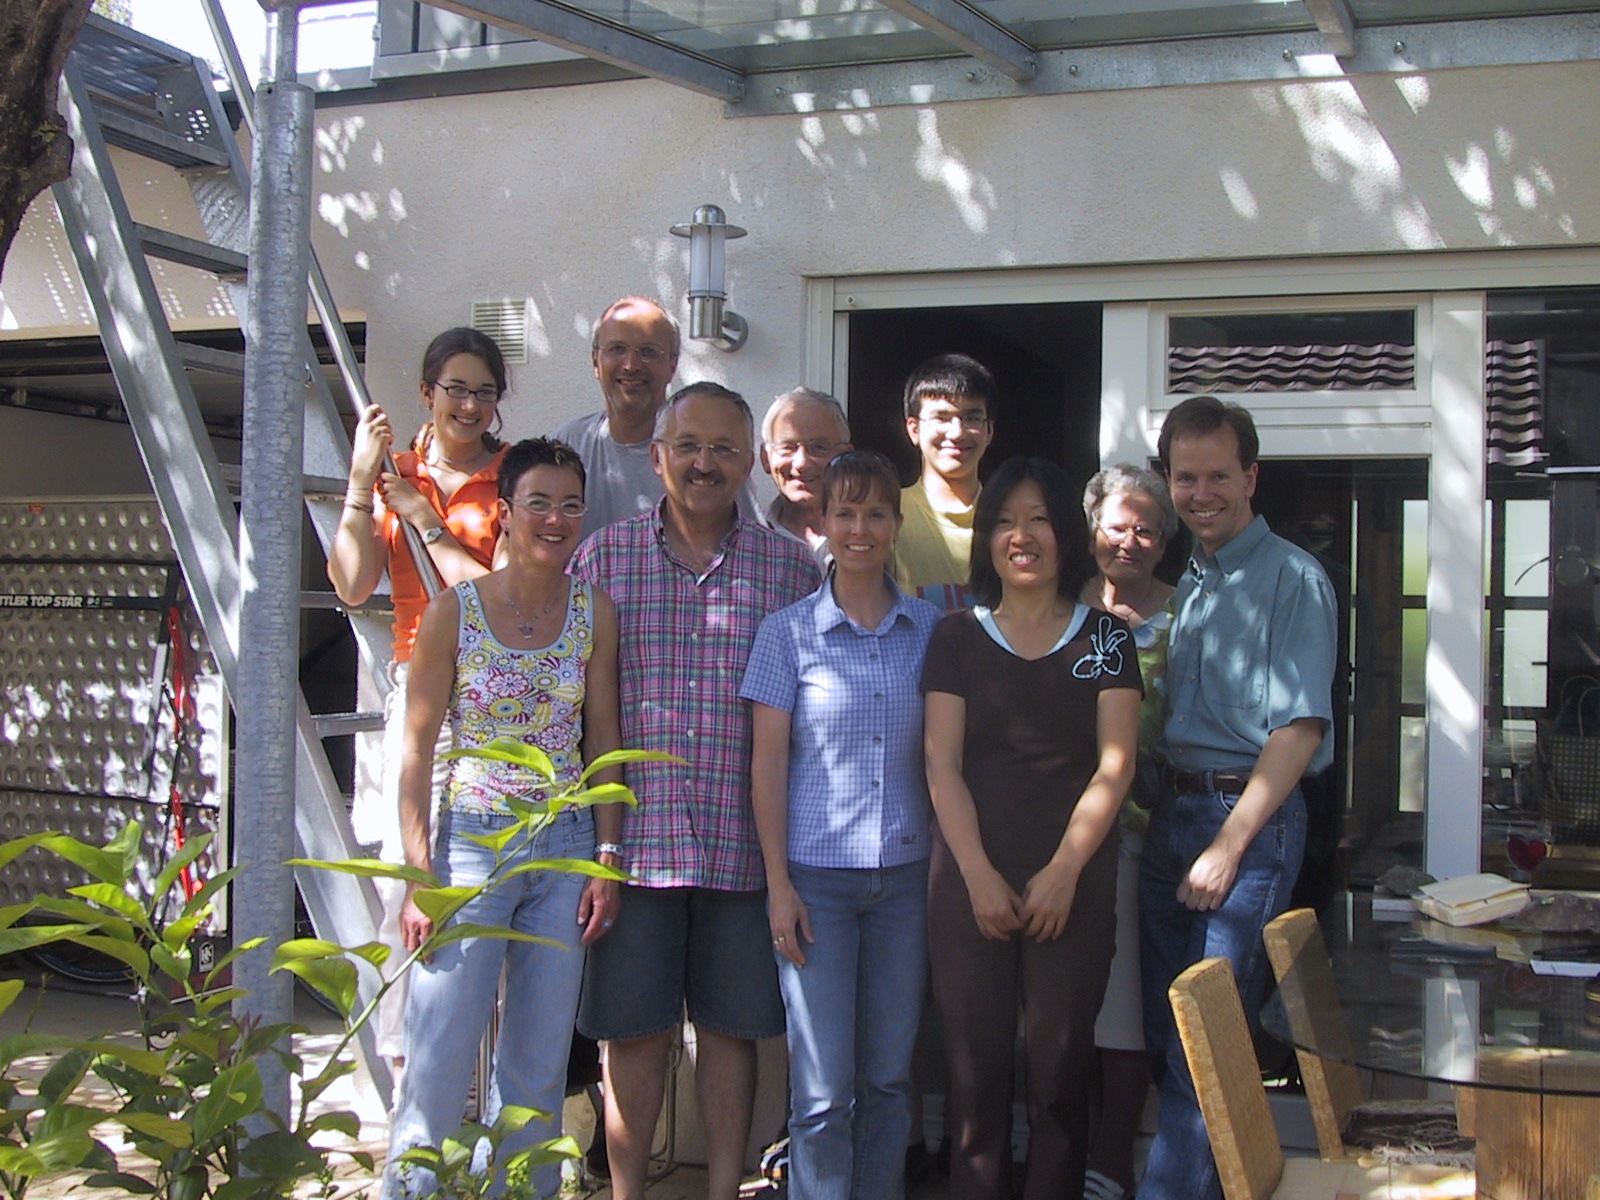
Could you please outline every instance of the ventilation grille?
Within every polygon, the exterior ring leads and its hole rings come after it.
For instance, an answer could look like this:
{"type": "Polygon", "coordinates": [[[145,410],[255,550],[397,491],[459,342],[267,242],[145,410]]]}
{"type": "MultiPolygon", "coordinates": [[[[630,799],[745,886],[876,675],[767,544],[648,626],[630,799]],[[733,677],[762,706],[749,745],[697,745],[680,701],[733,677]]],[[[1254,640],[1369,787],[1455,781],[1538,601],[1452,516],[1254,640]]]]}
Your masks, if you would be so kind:
{"type": "Polygon", "coordinates": [[[1175,393],[1228,392],[1277,392],[1319,390],[1375,390],[1408,389],[1414,386],[1415,346],[1382,343],[1374,345],[1242,346],[1171,347],[1169,351],[1169,391],[1175,393]]]}
{"type": "Polygon", "coordinates": [[[496,342],[507,362],[513,364],[527,363],[528,317],[528,305],[526,300],[487,300],[472,302],[470,323],[472,328],[485,334],[496,342]]]}
{"type": "Polygon", "coordinates": [[[1543,380],[1542,343],[1538,341],[1520,341],[1490,340],[1487,344],[1486,380],[1488,461],[1515,467],[1526,467],[1541,463],[1546,459],[1543,425],[1543,380]]]}

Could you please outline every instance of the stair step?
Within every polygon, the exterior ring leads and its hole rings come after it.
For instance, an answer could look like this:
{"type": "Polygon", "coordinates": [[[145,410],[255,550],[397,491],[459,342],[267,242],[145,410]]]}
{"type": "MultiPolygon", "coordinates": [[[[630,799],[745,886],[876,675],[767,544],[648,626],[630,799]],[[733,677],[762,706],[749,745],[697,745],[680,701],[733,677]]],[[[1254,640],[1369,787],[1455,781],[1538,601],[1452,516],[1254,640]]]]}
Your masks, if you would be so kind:
{"type": "Polygon", "coordinates": [[[319,739],[360,733],[381,731],[384,726],[383,712],[372,711],[315,715],[312,719],[319,739]]]}
{"type": "Polygon", "coordinates": [[[179,341],[177,345],[185,366],[220,374],[243,378],[245,367],[245,355],[239,352],[179,341]]]}
{"type": "Polygon", "coordinates": [[[372,614],[392,612],[392,601],[387,593],[376,593],[365,602],[358,605],[345,604],[334,592],[319,590],[303,590],[300,595],[300,605],[303,610],[332,610],[355,614],[372,614]]]}
{"type": "Polygon", "coordinates": [[[101,103],[97,108],[100,126],[107,142],[151,159],[181,168],[209,166],[226,167],[231,165],[228,155],[222,151],[206,145],[181,138],[164,129],[101,103]]]}
{"type": "Polygon", "coordinates": [[[242,277],[246,272],[248,258],[245,254],[196,239],[144,224],[136,224],[135,228],[146,254],[159,258],[208,271],[225,278],[242,277]]]}
{"type": "MultiPolygon", "coordinates": [[[[347,479],[340,477],[306,475],[302,477],[302,492],[309,499],[343,499],[347,488],[347,479]]],[[[242,469],[238,464],[222,463],[220,467],[220,474],[225,483],[236,492],[240,486],[242,475],[242,469]]],[[[226,354],[230,352],[213,352],[226,354]]]]}

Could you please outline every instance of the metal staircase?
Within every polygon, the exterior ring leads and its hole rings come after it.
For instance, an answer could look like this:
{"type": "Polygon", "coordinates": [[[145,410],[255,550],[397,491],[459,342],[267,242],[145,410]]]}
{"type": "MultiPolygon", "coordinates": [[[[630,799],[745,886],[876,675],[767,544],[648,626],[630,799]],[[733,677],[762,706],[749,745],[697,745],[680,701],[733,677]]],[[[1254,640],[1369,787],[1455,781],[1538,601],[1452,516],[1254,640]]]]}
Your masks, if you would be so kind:
{"type": "MultiPolygon", "coordinates": [[[[119,25],[90,16],[62,77],[60,107],[76,149],[71,179],[55,186],[55,197],[131,425],[220,672],[232,690],[239,673],[241,584],[236,508],[191,383],[192,372],[243,379],[244,356],[184,342],[172,332],[147,258],[163,259],[214,273],[228,285],[243,328],[249,223],[249,173],[203,61],[119,25]],[[112,146],[175,169],[187,180],[207,236],[204,240],[134,222],[115,170],[112,146]]],[[[301,696],[297,724],[295,835],[300,854],[315,858],[346,858],[360,854],[320,737],[382,725],[376,712],[313,718],[301,696]]],[[[309,518],[326,552],[339,522],[350,451],[348,436],[306,329],[300,327],[296,352],[306,365],[304,463],[283,465],[284,486],[302,486],[309,518]]],[[[331,872],[299,871],[297,881],[319,935],[351,946],[376,939],[380,909],[371,881],[331,872]]],[[[389,629],[380,612],[350,611],[360,655],[361,696],[381,698],[388,690],[389,629]]],[[[353,350],[313,259],[311,292],[356,411],[369,403],[353,350]]],[[[247,119],[252,108],[246,80],[219,11],[207,12],[247,119]]],[[[373,1051],[370,1027],[362,1040],[363,1058],[381,1096],[389,1095],[388,1067],[373,1051]]],[[[331,606],[331,593],[311,593],[306,599],[312,606],[331,606]]],[[[376,986],[364,973],[363,998],[376,986]]]]}

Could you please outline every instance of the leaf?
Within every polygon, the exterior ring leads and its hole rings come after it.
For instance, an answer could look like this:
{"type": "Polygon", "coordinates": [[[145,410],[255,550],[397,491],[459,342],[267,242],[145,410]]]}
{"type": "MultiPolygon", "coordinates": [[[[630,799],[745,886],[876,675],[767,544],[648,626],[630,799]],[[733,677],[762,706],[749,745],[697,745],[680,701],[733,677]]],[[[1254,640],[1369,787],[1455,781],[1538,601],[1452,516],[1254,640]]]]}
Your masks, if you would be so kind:
{"type": "Polygon", "coordinates": [[[0,1144],[0,1172],[25,1178],[36,1176],[46,1173],[48,1169],[42,1159],[27,1149],[12,1145],[0,1144]]]}
{"type": "Polygon", "coordinates": [[[191,1116],[193,1135],[196,1144],[208,1142],[223,1130],[231,1127],[246,1117],[261,1111],[262,1089],[259,1073],[253,1060],[247,1059],[220,1072],[207,1095],[194,1105],[191,1116]]]}
{"type": "Polygon", "coordinates": [[[548,1115],[540,1110],[524,1106],[508,1104],[502,1106],[500,1112],[491,1129],[497,1145],[511,1135],[523,1129],[529,1122],[542,1119],[548,1115]]]}
{"type": "Polygon", "coordinates": [[[193,913],[178,917],[161,930],[161,940],[168,949],[176,953],[187,949],[190,939],[205,918],[205,913],[193,913]]]}
{"type": "Polygon", "coordinates": [[[345,948],[337,943],[317,938],[296,938],[281,942],[274,952],[270,971],[281,970],[288,961],[298,959],[316,959],[342,956],[345,952],[345,948]]]}
{"type": "Polygon", "coordinates": [[[212,898],[235,878],[242,868],[230,867],[204,881],[195,894],[187,899],[181,911],[183,915],[200,912],[208,906],[212,898]]]}
{"type": "Polygon", "coordinates": [[[51,925],[32,925],[0,930],[0,956],[63,940],[70,940],[82,934],[93,932],[95,926],[76,923],[51,925]]]}
{"type": "Polygon", "coordinates": [[[81,1049],[72,1049],[58,1057],[38,1083],[38,1099],[48,1106],[57,1106],[73,1091],[87,1072],[93,1056],[81,1049]]]}
{"type": "Polygon", "coordinates": [[[357,972],[354,964],[346,959],[340,958],[291,958],[274,964],[272,971],[286,970],[301,979],[334,1004],[340,1016],[347,1019],[357,999],[357,972]]]}
{"type": "Polygon", "coordinates": [[[149,948],[150,959],[163,974],[180,983],[186,983],[192,974],[191,956],[187,948],[180,952],[174,952],[160,942],[155,942],[149,948]]]}
{"type": "Polygon", "coordinates": [[[478,835],[469,835],[467,839],[492,851],[499,858],[509,843],[526,832],[522,824],[513,824],[493,833],[478,835]]]}
{"type": "Polygon", "coordinates": [[[84,1186],[94,1189],[108,1189],[113,1188],[135,1195],[158,1195],[158,1189],[152,1184],[140,1177],[122,1172],[102,1173],[89,1176],[83,1180],[84,1186]]]}
{"type": "Polygon", "coordinates": [[[424,952],[428,955],[445,946],[470,938],[490,938],[551,946],[561,950],[570,948],[566,944],[545,937],[523,933],[504,926],[494,926],[469,923],[459,923],[441,928],[424,943],[424,952]]]}
{"type": "Polygon", "coordinates": [[[482,893],[482,885],[471,887],[458,886],[420,889],[411,898],[418,908],[438,925],[442,925],[470,900],[482,893]]]}
{"type": "Polygon", "coordinates": [[[622,803],[636,808],[639,802],[633,790],[625,785],[618,783],[603,783],[563,798],[568,804],[588,806],[612,803],[622,803]]]}
{"type": "Polygon", "coordinates": [[[375,859],[321,860],[296,858],[287,860],[287,865],[327,870],[363,877],[399,879],[426,887],[437,886],[439,881],[434,875],[413,866],[385,862],[375,859]]]}
{"type": "Polygon", "coordinates": [[[95,1051],[100,1059],[120,1062],[148,1076],[159,1078],[164,1075],[169,1059],[165,1052],[132,1046],[126,1046],[108,1041],[87,1041],[80,1044],[83,1048],[95,1051]]]}
{"type": "Polygon", "coordinates": [[[593,774],[611,767],[634,762],[653,762],[686,764],[687,760],[664,752],[632,749],[618,749],[599,756],[587,765],[580,778],[580,783],[588,780],[593,774]]]}
{"type": "Polygon", "coordinates": [[[587,859],[570,859],[550,858],[521,863],[502,872],[497,878],[504,880],[533,871],[556,871],[590,876],[596,878],[623,881],[632,878],[625,873],[587,859]]]}
{"type": "Polygon", "coordinates": [[[356,956],[369,963],[375,968],[381,971],[391,956],[390,947],[375,941],[348,948],[348,953],[356,956]]]}
{"type": "Polygon", "coordinates": [[[24,981],[20,979],[0,980],[0,1014],[4,1013],[14,1002],[24,987],[24,981]]]}
{"type": "Polygon", "coordinates": [[[35,902],[36,908],[73,921],[96,925],[110,936],[117,936],[133,942],[137,935],[133,925],[127,920],[88,903],[81,899],[49,896],[41,896],[35,902]]]}
{"type": "Polygon", "coordinates": [[[352,1139],[358,1138],[360,1134],[361,1122],[357,1114],[349,1111],[334,1111],[321,1113],[301,1127],[301,1134],[308,1135],[327,1130],[332,1130],[352,1139]]]}
{"type": "Polygon", "coordinates": [[[50,838],[61,836],[51,831],[44,831],[5,841],[0,844],[0,869],[7,865],[19,856],[50,838]]]}
{"type": "Polygon", "coordinates": [[[302,1100],[306,1103],[313,1102],[338,1080],[355,1072],[357,1065],[352,1058],[330,1058],[316,1076],[303,1080],[301,1087],[302,1100]]]}
{"type": "Polygon", "coordinates": [[[204,853],[211,843],[214,835],[210,833],[203,833],[188,839],[180,850],[169,858],[157,877],[152,888],[152,895],[159,898],[167,895],[179,879],[184,869],[189,866],[204,853]]]}
{"type": "Polygon", "coordinates": [[[81,868],[100,881],[120,888],[126,878],[121,856],[87,844],[64,834],[49,834],[40,839],[38,845],[81,868]]]}
{"type": "Polygon", "coordinates": [[[265,937],[256,937],[236,944],[228,950],[212,969],[207,973],[204,979],[205,986],[210,987],[213,981],[243,955],[265,944],[267,940],[265,937]]]}
{"type": "Polygon", "coordinates": [[[148,923],[143,903],[128,895],[119,885],[103,882],[77,886],[67,889],[69,895],[76,896],[114,912],[141,926],[148,923]]]}
{"type": "Polygon", "coordinates": [[[107,853],[118,857],[121,861],[121,873],[125,879],[133,872],[139,858],[142,846],[142,827],[139,822],[130,820],[106,843],[104,848],[107,853]]]}
{"type": "Polygon", "coordinates": [[[508,1172],[522,1165],[531,1170],[545,1165],[582,1157],[583,1150],[572,1136],[564,1136],[534,1146],[509,1157],[503,1167],[508,1172]]]}
{"type": "Polygon", "coordinates": [[[202,1017],[208,1016],[219,1008],[230,1005],[236,1000],[246,997],[250,994],[247,989],[232,987],[214,990],[209,990],[197,996],[193,1002],[196,1014],[202,1017]]]}
{"type": "Polygon", "coordinates": [[[556,781],[556,769],[548,753],[538,747],[510,738],[497,738],[483,747],[451,749],[438,757],[443,760],[451,760],[459,758],[478,758],[508,763],[522,767],[553,783],[556,781]]]}
{"type": "Polygon", "coordinates": [[[15,924],[18,920],[32,912],[39,904],[38,900],[0,907],[0,929],[9,928],[15,924]]]}
{"type": "Polygon", "coordinates": [[[114,1115],[113,1119],[135,1132],[175,1147],[186,1147],[193,1144],[193,1135],[189,1126],[181,1121],[151,1113],[124,1110],[114,1115]]]}
{"type": "Polygon", "coordinates": [[[294,1180],[314,1173],[323,1164],[323,1154],[294,1133],[275,1131],[260,1136],[252,1137],[239,1155],[241,1165],[247,1170],[262,1177],[278,1180],[294,1180]]]}
{"type": "Polygon", "coordinates": [[[150,955],[134,941],[108,935],[84,934],[69,939],[74,943],[120,961],[130,968],[142,981],[148,978],[150,970],[150,955]]]}

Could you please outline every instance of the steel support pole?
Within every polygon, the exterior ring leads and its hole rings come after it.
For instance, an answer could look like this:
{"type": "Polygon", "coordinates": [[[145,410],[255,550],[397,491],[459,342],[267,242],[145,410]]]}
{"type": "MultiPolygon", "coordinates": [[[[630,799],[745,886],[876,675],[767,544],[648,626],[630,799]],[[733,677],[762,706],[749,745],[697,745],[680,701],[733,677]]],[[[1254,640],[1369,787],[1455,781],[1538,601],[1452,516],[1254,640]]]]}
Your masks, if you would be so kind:
{"type": "MultiPolygon", "coordinates": [[[[236,714],[235,860],[243,869],[235,886],[234,933],[236,939],[265,938],[267,946],[239,960],[234,981],[249,993],[238,1002],[241,1009],[269,1024],[292,1018],[291,977],[268,975],[272,947],[292,936],[294,881],[286,861],[294,855],[295,788],[302,499],[298,482],[302,469],[308,367],[298,349],[306,324],[313,111],[312,91],[296,82],[298,4],[278,4],[268,15],[268,52],[272,81],[257,90],[251,192],[240,529],[241,619],[236,714]]],[[[259,1059],[268,1104],[287,1116],[289,1099],[287,1075],[275,1056],[259,1059]]]]}

